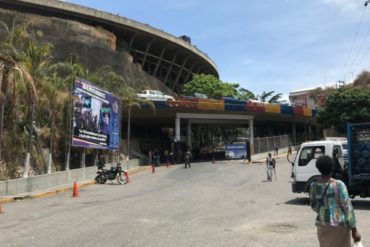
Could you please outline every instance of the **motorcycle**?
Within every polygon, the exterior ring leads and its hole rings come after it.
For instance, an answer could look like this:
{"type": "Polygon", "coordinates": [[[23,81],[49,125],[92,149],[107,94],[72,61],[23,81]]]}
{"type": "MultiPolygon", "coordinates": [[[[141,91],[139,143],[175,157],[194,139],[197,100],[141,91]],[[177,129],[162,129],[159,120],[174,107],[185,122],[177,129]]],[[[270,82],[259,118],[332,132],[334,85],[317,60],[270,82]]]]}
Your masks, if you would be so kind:
{"type": "Polygon", "coordinates": [[[128,183],[128,176],[127,172],[123,171],[120,163],[117,163],[115,167],[111,167],[110,169],[104,169],[105,165],[103,162],[98,161],[98,167],[97,174],[98,174],[95,178],[96,182],[100,184],[104,184],[107,180],[112,180],[110,181],[116,180],[120,184],[124,184],[128,183]]]}

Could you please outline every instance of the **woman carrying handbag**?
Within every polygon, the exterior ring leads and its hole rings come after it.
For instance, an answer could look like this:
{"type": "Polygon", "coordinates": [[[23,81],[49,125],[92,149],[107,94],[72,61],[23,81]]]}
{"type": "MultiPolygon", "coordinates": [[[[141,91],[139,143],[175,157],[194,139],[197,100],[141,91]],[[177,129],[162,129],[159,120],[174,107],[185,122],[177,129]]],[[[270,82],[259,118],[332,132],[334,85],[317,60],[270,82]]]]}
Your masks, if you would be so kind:
{"type": "Polygon", "coordinates": [[[351,236],[356,245],[361,241],[361,236],[356,227],[356,219],[346,186],[342,181],[331,178],[334,167],[334,160],[328,156],[320,156],[316,162],[316,166],[321,174],[321,179],[317,182],[312,184],[310,188],[310,204],[312,209],[317,213],[316,222],[318,239],[321,247],[351,247],[351,236]]]}

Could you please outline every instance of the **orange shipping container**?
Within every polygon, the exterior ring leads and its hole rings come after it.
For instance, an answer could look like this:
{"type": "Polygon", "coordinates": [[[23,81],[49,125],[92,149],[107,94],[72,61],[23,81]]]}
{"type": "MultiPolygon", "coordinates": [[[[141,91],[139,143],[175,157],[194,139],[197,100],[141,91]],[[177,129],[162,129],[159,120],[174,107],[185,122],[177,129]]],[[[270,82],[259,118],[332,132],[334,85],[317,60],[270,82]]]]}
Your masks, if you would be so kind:
{"type": "Polygon", "coordinates": [[[304,108],[303,111],[303,115],[306,116],[311,117],[312,115],[312,109],[310,108],[304,108]]]}
{"type": "Polygon", "coordinates": [[[201,110],[219,110],[224,111],[224,101],[222,100],[203,99],[198,99],[198,109],[201,110]]]}
{"type": "Polygon", "coordinates": [[[280,114],[281,112],[281,108],[279,104],[265,104],[265,112],[268,113],[276,113],[280,114]]]}

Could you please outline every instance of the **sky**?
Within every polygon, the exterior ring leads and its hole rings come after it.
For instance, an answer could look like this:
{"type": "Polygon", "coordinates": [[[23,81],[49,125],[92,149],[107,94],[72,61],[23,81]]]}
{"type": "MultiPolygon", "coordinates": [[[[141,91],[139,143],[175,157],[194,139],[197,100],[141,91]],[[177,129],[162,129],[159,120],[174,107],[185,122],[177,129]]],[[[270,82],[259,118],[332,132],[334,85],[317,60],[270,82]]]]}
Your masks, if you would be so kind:
{"type": "Polygon", "coordinates": [[[186,35],[191,37],[191,43],[208,55],[217,65],[221,81],[236,83],[258,95],[265,91],[273,91],[283,94],[285,99],[290,92],[301,89],[332,85],[340,80],[350,82],[362,71],[370,68],[370,6],[364,7],[365,0],[217,0],[128,0],[124,1],[110,0],[66,0],[69,2],[90,7],[129,18],[162,30],[176,36],[186,35]]]}

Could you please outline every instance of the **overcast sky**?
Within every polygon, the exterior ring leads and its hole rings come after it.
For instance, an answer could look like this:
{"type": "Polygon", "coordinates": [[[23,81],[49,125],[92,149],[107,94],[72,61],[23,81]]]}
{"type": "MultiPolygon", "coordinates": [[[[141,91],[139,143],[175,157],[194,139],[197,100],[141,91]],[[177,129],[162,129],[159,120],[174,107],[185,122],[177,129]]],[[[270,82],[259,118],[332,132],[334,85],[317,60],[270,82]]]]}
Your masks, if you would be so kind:
{"type": "Polygon", "coordinates": [[[332,84],[339,80],[351,81],[359,72],[370,67],[370,6],[364,7],[365,0],[212,0],[128,0],[124,1],[110,0],[67,0],[74,3],[121,15],[165,31],[175,36],[186,35],[191,37],[192,43],[212,58],[217,64],[221,80],[228,82],[237,83],[257,94],[270,90],[287,95],[292,91],[299,89],[332,84]]]}

